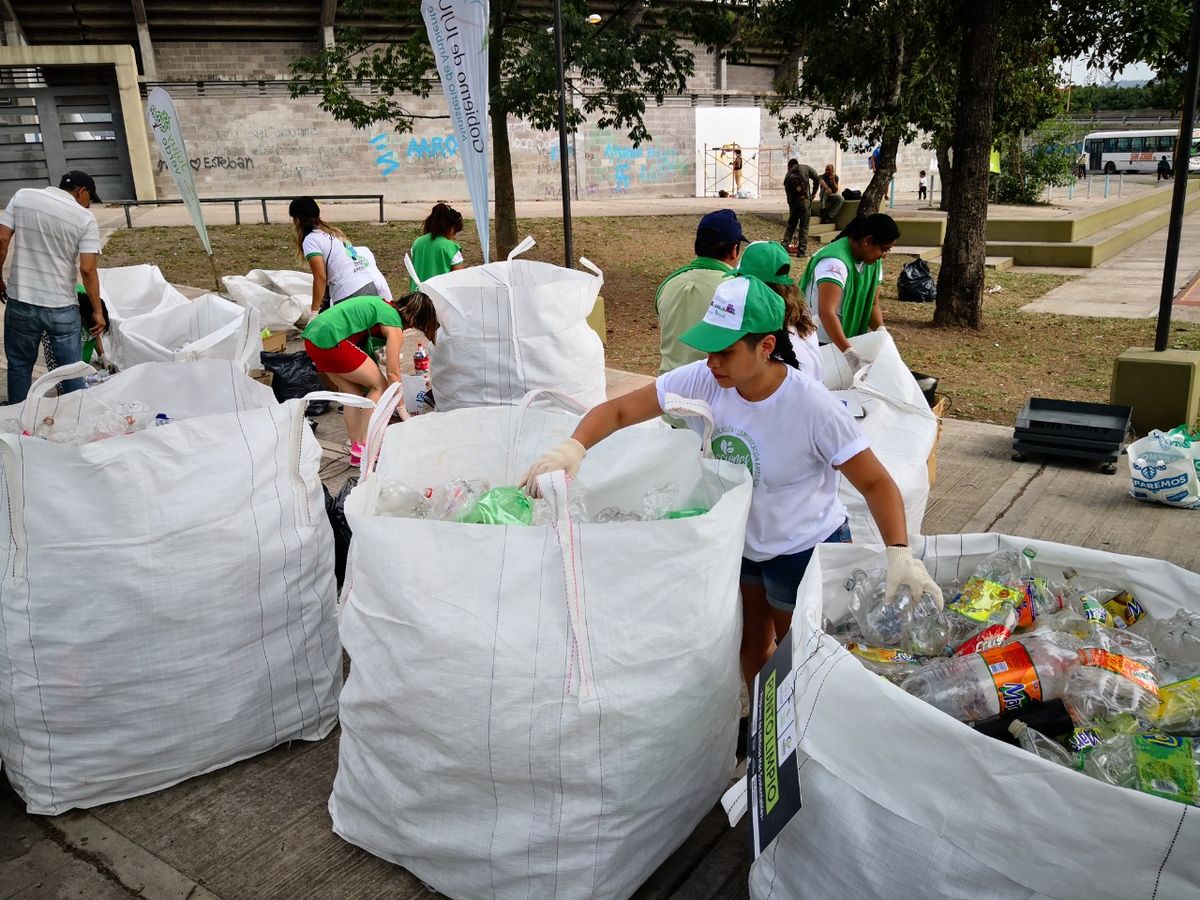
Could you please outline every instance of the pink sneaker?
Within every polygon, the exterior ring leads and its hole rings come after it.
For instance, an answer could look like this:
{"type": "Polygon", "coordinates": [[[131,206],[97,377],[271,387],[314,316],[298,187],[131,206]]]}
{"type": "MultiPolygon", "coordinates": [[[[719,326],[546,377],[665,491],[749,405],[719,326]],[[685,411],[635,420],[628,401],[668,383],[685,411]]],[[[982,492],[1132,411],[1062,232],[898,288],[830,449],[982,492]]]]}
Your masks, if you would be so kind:
{"type": "Polygon", "coordinates": [[[361,459],[365,448],[363,444],[359,442],[352,442],[350,446],[349,455],[349,463],[353,466],[359,466],[361,463],[361,459]]]}

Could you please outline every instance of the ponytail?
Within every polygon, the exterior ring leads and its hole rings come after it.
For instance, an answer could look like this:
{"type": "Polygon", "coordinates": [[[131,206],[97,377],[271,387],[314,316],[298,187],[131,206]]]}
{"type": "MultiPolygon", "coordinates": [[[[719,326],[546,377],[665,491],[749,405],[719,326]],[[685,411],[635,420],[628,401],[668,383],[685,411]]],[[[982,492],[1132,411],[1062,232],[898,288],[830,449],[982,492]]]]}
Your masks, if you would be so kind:
{"type": "Polygon", "coordinates": [[[852,219],[842,231],[837,235],[837,240],[844,237],[853,240],[861,240],[868,237],[878,246],[896,241],[900,236],[900,231],[894,219],[885,213],[876,213],[871,215],[852,219]]]}
{"type": "MultiPolygon", "coordinates": [[[[801,367],[791,342],[787,326],[771,333],[775,338],[775,348],[768,359],[773,361],[783,363],[799,371],[801,367]]],[[[741,339],[752,348],[757,346],[769,334],[748,334],[741,339]]]]}
{"type": "Polygon", "coordinates": [[[463,218],[460,212],[454,209],[444,202],[438,202],[432,209],[430,214],[423,222],[423,234],[427,234],[437,237],[450,237],[452,233],[461,231],[463,227],[463,218]]]}

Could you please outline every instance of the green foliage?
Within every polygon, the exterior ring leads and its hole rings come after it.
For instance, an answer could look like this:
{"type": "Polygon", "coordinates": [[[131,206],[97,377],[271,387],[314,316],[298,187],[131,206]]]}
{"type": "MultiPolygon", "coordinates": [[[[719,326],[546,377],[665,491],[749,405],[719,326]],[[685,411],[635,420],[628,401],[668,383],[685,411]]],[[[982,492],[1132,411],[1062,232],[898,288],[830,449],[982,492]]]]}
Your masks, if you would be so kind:
{"type": "Polygon", "coordinates": [[[1024,140],[1009,142],[1015,149],[1016,159],[1011,152],[1007,157],[1002,151],[1001,173],[992,175],[989,181],[989,201],[997,203],[1031,205],[1039,203],[1046,188],[1052,186],[1065,186],[1074,180],[1073,167],[1079,151],[1074,143],[1076,126],[1067,119],[1055,118],[1043,123],[1024,140]]]}

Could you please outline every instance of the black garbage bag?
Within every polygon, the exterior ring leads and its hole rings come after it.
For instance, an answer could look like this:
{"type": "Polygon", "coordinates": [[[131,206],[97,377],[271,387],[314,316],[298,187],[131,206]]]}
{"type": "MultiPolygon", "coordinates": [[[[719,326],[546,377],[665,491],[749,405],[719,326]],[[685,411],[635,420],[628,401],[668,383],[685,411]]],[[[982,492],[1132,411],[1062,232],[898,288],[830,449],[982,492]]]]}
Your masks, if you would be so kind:
{"type": "Polygon", "coordinates": [[[936,283],[930,270],[929,263],[919,257],[903,267],[898,278],[898,297],[900,301],[931,302],[936,301],[936,283]]]}
{"type": "MultiPolygon", "coordinates": [[[[311,392],[326,390],[310,357],[304,351],[275,353],[263,351],[261,355],[261,364],[264,369],[272,373],[272,389],[279,402],[300,398],[311,392]]],[[[328,411],[331,402],[324,400],[318,400],[309,403],[306,408],[306,416],[321,415],[328,411]]]]}
{"type": "Polygon", "coordinates": [[[350,476],[336,495],[331,494],[328,488],[323,486],[326,510],[334,535],[336,581],[339,592],[343,584],[349,548],[352,536],[352,532],[345,515],[344,506],[348,495],[358,483],[358,476],[350,476]]]}

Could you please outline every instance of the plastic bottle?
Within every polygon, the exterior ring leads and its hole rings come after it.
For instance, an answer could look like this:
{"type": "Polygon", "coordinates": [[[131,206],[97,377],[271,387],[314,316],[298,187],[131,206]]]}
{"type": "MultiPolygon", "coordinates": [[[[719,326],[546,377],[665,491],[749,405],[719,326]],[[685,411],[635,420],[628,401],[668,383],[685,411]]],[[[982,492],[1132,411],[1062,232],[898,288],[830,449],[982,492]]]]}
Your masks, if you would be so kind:
{"type": "Polygon", "coordinates": [[[152,422],[152,427],[158,427],[170,424],[174,421],[168,414],[160,412],[156,414],[152,422]]]}
{"type": "Polygon", "coordinates": [[[980,653],[936,660],[909,676],[901,685],[904,690],[962,721],[975,722],[1061,696],[1069,672],[1078,662],[1077,641],[1067,635],[1048,632],[1035,634],[980,653]]]}
{"type": "Polygon", "coordinates": [[[1180,608],[1172,617],[1164,619],[1146,615],[1131,629],[1148,639],[1153,645],[1158,655],[1171,673],[1184,677],[1200,673],[1200,613],[1180,608]]]}
{"type": "Polygon", "coordinates": [[[1021,748],[1043,759],[1071,769],[1077,768],[1078,758],[1070,753],[1058,743],[1040,732],[1030,728],[1022,720],[1015,720],[1009,725],[1009,730],[1021,748]]]}
{"type": "Polygon", "coordinates": [[[40,422],[35,425],[33,432],[34,436],[44,439],[48,439],[54,427],[55,421],[52,416],[46,416],[40,422]]]}
{"type": "Polygon", "coordinates": [[[1200,805],[1200,747],[1190,739],[1156,733],[1150,734],[1119,735],[1104,740],[1084,755],[1084,771],[1093,777],[1111,784],[1136,790],[1190,805],[1200,805]]]}
{"type": "Polygon", "coordinates": [[[430,502],[424,493],[402,482],[396,481],[388,481],[381,484],[376,501],[375,514],[384,516],[412,518],[427,518],[430,502]]]}
{"type": "Polygon", "coordinates": [[[413,364],[415,372],[428,372],[430,369],[430,359],[428,351],[426,350],[423,342],[419,342],[413,354],[413,364]]]}
{"type": "Polygon", "coordinates": [[[1149,718],[1156,727],[1169,732],[1186,735],[1200,735],[1200,674],[1189,679],[1161,686],[1160,691],[1159,704],[1149,718]]]}
{"type": "Polygon", "coordinates": [[[1062,696],[1086,721],[1107,720],[1124,713],[1146,718],[1158,708],[1160,692],[1154,647],[1146,639],[1129,631],[1120,631],[1100,626],[1093,626],[1091,635],[1083,641],[1084,646],[1079,653],[1079,665],[1070,673],[1062,696]]]}
{"type": "MultiPolygon", "coordinates": [[[[856,569],[845,585],[851,593],[850,608],[868,645],[876,647],[899,647],[914,618],[924,619],[939,612],[931,595],[923,594],[919,602],[914,602],[910,587],[905,584],[900,585],[895,596],[889,600],[886,595],[886,579],[871,579],[862,569],[856,569]]],[[[934,653],[925,655],[936,655],[941,653],[940,648],[934,653]]]]}
{"type": "Polygon", "coordinates": [[[926,660],[922,658],[898,649],[881,647],[873,647],[852,641],[845,644],[845,649],[857,658],[865,668],[895,683],[899,683],[916,670],[926,660]]]}

